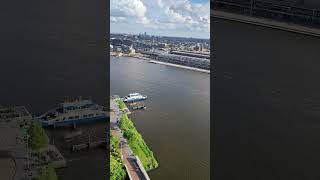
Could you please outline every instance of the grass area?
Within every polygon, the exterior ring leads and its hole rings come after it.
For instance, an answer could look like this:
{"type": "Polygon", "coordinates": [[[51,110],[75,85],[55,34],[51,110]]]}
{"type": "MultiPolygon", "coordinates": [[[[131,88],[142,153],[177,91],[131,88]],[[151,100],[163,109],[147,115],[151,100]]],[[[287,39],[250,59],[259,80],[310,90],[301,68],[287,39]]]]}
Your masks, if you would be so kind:
{"type": "Polygon", "coordinates": [[[117,103],[121,111],[122,110],[123,110],[128,107],[126,105],[121,99],[119,99],[115,101],[117,102],[117,103]]]}
{"type": "Polygon", "coordinates": [[[133,122],[129,119],[127,115],[122,115],[120,119],[120,127],[123,132],[124,136],[128,141],[130,147],[135,155],[139,157],[143,165],[147,171],[154,169],[158,167],[158,163],[155,158],[152,151],[149,148],[146,144],[139,132],[138,132],[134,126],[133,122]]]}
{"type": "Polygon", "coordinates": [[[36,178],[34,179],[39,180],[58,180],[58,178],[56,174],[55,169],[50,165],[43,167],[40,169],[39,176],[36,178]]]}
{"type": "Polygon", "coordinates": [[[111,135],[110,138],[110,144],[111,148],[110,155],[110,180],[124,180],[126,177],[126,173],[124,167],[124,165],[122,161],[120,152],[119,147],[120,140],[116,137],[111,135]]]}

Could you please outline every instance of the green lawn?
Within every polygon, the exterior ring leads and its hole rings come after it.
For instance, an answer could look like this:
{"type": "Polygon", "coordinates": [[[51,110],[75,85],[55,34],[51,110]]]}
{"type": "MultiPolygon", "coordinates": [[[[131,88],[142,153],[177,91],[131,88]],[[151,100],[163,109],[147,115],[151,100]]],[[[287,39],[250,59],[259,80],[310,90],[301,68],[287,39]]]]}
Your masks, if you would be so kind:
{"type": "Polygon", "coordinates": [[[122,110],[126,108],[127,108],[125,103],[120,99],[116,100],[116,101],[120,109],[122,110]]]}
{"type": "Polygon", "coordinates": [[[133,122],[129,119],[127,115],[122,115],[120,119],[120,127],[124,134],[124,136],[128,141],[128,143],[134,154],[139,157],[143,165],[147,171],[154,169],[158,167],[158,163],[155,158],[152,151],[149,148],[146,144],[139,132],[138,132],[134,126],[133,122]]]}

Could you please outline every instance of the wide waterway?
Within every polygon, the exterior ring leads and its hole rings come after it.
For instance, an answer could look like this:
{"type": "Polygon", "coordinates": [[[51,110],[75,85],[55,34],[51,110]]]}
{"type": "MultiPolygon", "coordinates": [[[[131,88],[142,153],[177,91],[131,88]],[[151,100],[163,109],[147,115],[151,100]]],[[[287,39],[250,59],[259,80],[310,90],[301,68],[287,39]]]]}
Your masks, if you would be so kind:
{"type": "Polygon", "coordinates": [[[209,167],[210,123],[210,74],[168,66],[150,63],[148,61],[127,57],[110,57],[111,80],[110,89],[111,94],[116,94],[124,96],[132,92],[139,92],[150,97],[145,103],[148,109],[140,111],[133,111],[131,116],[136,125],[137,130],[141,133],[146,142],[152,150],[161,167],[150,172],[149,175],[152,180],[174,179],[175,180],[181,179],[204,180],[209,179],[209,167]]]}

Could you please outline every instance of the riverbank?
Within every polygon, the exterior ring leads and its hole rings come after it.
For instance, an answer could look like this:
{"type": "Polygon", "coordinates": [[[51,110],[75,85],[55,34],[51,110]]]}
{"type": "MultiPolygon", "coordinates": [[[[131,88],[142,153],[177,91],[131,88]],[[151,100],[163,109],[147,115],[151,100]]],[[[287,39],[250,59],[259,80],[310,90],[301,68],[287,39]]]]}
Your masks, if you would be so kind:
{"type": "Polygon", "coordinates": [[[130,129],[126,126],[129,122],[128,114],[130,114],[129,110],[119,97],[120,96],[113,96],[110,101],[111,117],[111,135],[116,138],[120,140],[120,147],[121,157],[128,175],[132,179],[150,179],[146,171],[156,168],[158,164],[155,160],[153,154],[147,146],[145,142],[143,141],[144,144],[143,149],[139,146],[143,140],[140,134],[135,130],[134,132],[133,128],[135,129],[131,120],[130,119],[131,124],[130,129]],[[137,138],[131,138],[135,136],[137,138]],[[150,166],[150,161],[152,163],[150,166]]]}
{"type": "MultiPolygon", "coordinates": [[[[146,57],[141,54],[131,54],[125,55],[125,54],[119,57],[128,57],[144,60],[149,61],[151,63],[159,64],[164,65],[180,68],[196,71],[206,73],[210,73],[210,70],[208,70],[197,68],[187,66],[176,64],[164,62],[159,61],[151,59],[151,58],[146,57]]],[[[119,56],[113,55],[110,56],[118,57],[119,56]]]]}
{"type": "Polygon", "coordinates": [[[300,25],[291,23],[276,21],[274,20],[261,17],[254,17],[233,13],[227,12],[214,9],[216,10],[211,10],[211,17],[217,18],[234,21],[250,24],[255,25],[267,27],[271,28],[290,32],[303,34],[316,37],[320,37],[320,30],[316,28],[313,28],[300,25]]]}
{"type": "Polygon", "coordinates": [[[110,156],[110,180],[123,180],[125,179],[127,175],[126,173],[124,164],[122,160],[122,156],[120,152],[120,138],[111,134],[110,137],[110,149],[111,147],[110,156]]]}
{"type": "Polygon", "coordinates": [[[149,60],[150,63],[152,63],[164,65],[175,67],[186,69],[205,73],[210,73],[210,70],[201,69],[192,67],[186,66],[175,64],[164,62],[153,60],[149,60]]]}
{"type": "Polygon", "coordinates": [[[123,114],[120,118],[119,128],[123,131],[124,136],[128,141],[129,145],[133,152],[133,154],[139,157],[144,167],[147,171],[149,171],[158,167],[159,166],[157,161],[154,156],[153,153],[147,145],[143,139],[141,135],[136,129],[131,119],[125,114],[123,114]]]}

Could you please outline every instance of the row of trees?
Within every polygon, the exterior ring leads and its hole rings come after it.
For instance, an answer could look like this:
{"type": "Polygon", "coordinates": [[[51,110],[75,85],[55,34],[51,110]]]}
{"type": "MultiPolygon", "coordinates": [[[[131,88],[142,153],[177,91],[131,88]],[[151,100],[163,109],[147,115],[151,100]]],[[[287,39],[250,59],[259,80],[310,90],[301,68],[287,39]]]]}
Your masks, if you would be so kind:
{"type": "Polygon", "coordinates": [[[50,165],[48,166],[43,167],[40,169],[39,176],[35,179],[38,180],[58,180],[58,178],[56,174],[55,169],[51,166],[50,165]]]}
{"type": "Polygon", "coordinates": [[[120,142],[119,138],[116,137],[112,135],[110,137],[110,144],[111,148],[110,155],[110,180],[124,180],[126,177],[126,173],[124,169],[124,166],[122,161],[120,152],[119,147],[120,142]]]}
{"type": "Polygon", "coordinates": [[[33,121],[28,129],[28,135],[29,137],[28,144],[31,149],[38,151],[43,148],[47,147],[49,142],[49,139],[47,135],[39,122],[33,121]]]}
{"type": "Polygon", "coordinates": [[[116,101],[121,111],[122,110],[126,108],[126,107],[125,103],[121,100],[119,99],[116,101]]]}
{"type": "MultiPolygon", "coordinates": [[[[40,154],[40,150],[47,147],[49,143],[49,139],[45,131],[42,127],[40,123],[36,121],[33,121],[29,127],[27,131],[28,141],[28,146],[33,150],[40,154]]],[[[40,168],[38,178],[37,176],[36,180],[58,180],[55,170],[51,165],[47,165],[40,168]]]]}

